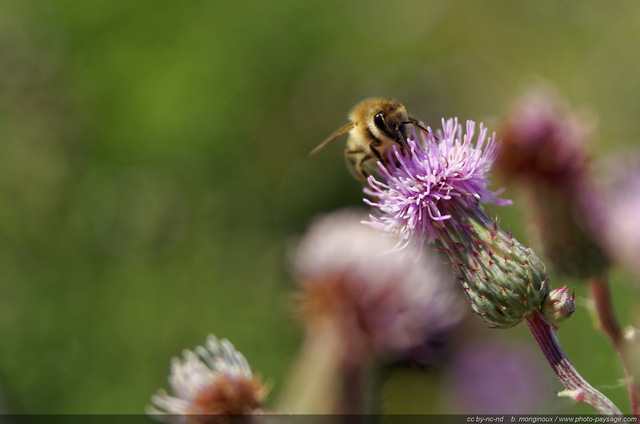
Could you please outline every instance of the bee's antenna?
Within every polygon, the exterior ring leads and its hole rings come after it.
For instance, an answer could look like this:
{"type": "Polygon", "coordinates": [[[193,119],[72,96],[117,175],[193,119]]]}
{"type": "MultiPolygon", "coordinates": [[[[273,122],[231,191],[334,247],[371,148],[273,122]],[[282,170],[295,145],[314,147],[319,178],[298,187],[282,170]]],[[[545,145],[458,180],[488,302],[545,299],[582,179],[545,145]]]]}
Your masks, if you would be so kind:
{"type": "Polygon", "coordinates": [[[404,121],[400,124],[404,125],[411,124],[416,126],[423,130],[423,131],[430,132],[428,128],[426,128],[423,124],[416,120],[412,118],[410,118],[406,121],[404,121]]]}
{"type": "Polygon", "coordinates": [[[405,125],[410,124],[416,126],[426,132],[432,135],[437,140],[439,139],[438,138],[430,129],[426,127],[420,122],[413,118],[408,118],[408,121],[404,121],[400,124],[405,125]]]}

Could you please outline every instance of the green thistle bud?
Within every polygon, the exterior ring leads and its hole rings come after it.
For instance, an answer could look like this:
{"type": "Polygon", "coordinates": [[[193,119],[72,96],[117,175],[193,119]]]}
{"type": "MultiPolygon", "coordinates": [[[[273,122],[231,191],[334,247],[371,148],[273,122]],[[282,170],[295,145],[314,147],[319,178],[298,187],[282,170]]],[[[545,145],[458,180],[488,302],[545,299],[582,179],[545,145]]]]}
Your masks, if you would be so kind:
{"type": "Polygon", "coordinates": [[[474,311],[497,328],[508,328],[514,326],[537,310],[541,308],[550,289],[550,280],[545,266],[531,249],[520,244],[512,235],[505,232],[478,209],[474,215],[466,217],[463,223],[458,226],[457,231],[448,231],[449,236],[443,239],[447,251],[454,261],[460,281],[474,311]]]}
{"type": "Polygon", "coordinates": [[[569,294],[568,287],[564,286],[551,291],[545,300],[542,309],[542,313],[549,323],[557,327],[561,322],[569,318],[575,311],[575,294],[573,293],[569,294]]]}

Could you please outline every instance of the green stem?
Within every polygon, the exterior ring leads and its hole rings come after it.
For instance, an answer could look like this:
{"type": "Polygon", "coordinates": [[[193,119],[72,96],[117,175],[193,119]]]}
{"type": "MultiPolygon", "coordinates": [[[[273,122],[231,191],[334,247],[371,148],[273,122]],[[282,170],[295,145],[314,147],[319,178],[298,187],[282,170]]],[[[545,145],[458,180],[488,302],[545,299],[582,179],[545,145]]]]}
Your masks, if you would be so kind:
{"type": "Polygon", "coordinates": [[[638,389],[631,374],[629,362],[625,349],[625,341],[621,330],[615,315],[608,282],[605,277],[595,277],[588,280],[591,298],[594,302],[597,315],[598,324],[598,329],[605,334],[612,344],[620,360],[625,376],[625,381],[629,395],[632,414],[636,415],[640,413],[640,408],[638,398],[638,389]]]}
{"type": "Polygon", "coordinates": [[[526,322],[529,328],[542,350],[549,363],[558,377],[566,388],[569,396],[575,400],[584,402],[592,407],[599,413],[603,415],[622,415],[621,411],[617,408],[615,404],[604,395],[589,384],[577,371],[568,358],[561,346],[556,336],[554,327],[544,319],[540,313],[537,311],[526,318],[526,322]]]}

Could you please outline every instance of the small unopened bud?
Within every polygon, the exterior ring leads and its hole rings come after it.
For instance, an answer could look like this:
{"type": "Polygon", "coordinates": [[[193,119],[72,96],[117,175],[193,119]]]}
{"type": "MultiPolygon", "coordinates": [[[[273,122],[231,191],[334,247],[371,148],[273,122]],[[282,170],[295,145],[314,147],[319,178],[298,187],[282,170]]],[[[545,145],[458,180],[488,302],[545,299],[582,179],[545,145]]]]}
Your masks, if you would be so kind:
{"type": "Polygon", "coordinates": [[[575,312],[575,294],[573,291],[570,295],[566,286],[564,286],[553,290],[549,293],[545,300],[542,308],[542,312],[545,318],[552,324],[556,326],[563,321],[569,318],[575,312]]]}
{"type": "Polygon", "coordinates": [[[576,401],[581,402],[585,400],[585,393],[582,389],[567,390],[569,389],[558,392],[557,395],[560,397],[568,397],[576,401]]]}

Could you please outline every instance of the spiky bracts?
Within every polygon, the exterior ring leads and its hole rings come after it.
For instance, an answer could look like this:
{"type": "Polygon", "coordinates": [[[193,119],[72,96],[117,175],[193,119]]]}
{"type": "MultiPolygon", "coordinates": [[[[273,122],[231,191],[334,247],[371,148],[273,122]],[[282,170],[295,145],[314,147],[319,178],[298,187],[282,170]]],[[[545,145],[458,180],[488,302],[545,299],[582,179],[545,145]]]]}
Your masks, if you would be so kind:
{"type": "Polygon", "coordinates": [[[475,214],[468,216],[441,233],[442,248],[450,257],[456,273],[474,311],[497,328],[508,328],[514,326],[536,310],[540,309],[550,289],[550,279],[544,265],[530,248],[524,246],[511,235],[500,228],[497,222],[490,219],[479,209],[475,214]]]}

